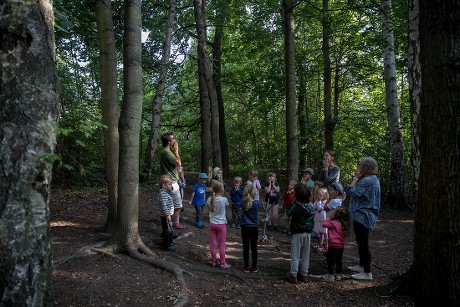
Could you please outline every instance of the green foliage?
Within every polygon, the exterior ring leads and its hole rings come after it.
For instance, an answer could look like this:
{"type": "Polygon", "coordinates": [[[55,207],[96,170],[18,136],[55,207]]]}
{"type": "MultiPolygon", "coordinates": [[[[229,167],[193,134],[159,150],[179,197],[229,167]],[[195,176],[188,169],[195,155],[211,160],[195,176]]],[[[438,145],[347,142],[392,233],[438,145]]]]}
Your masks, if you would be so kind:
{"type": "MultiPolygon", "coordinates": [[[[258,168],[262,180],[269,169],[283,175],[286,165],[285,106],[283,36],[281,22],[281,7],[277,1],[256,0],[248,2],[233,0],[228,3],[229,14],[225,24],[222,50],[223,70],[221,75],[230,161],[230,177],[238,175],[246,178],[250,169],[258,168]]],[[[380,1],[350,1],[330,3],[329,19],[331,23],[331,54],[334,78],[338,74],[338,112],[335,121],[334,143],[342,173],[342,182],[348,185],[359,158],[372,155],[379,163],[381,178],[384,186],[389,177],[390,163],[384,93],[380,1]]],[[[97,184],[104,181],[103,129],[99,104],[98,55],[95,31],[93,2],[57,1],[60,29],[66,29],[66,36],[57,31],[57,58],[62,87],[62,116],[57,154],[65,163],[74,167],[54,178],[97,184]]],[[[177,22],[173,38],[173,47],[161,112],[161,134],[172,129],[180,143],[181,153],[186,171],[200,172],[200,160],[200,113],[197,74],[194,15],[190,1],[178,1],[177,22]]],[[[321,0],[299,2],[295,8],[296,42],[297,94],[305,93],[305,110],[299,116],[306,121],[305,132],[299,132],[301,167],[309,166],[319,174],[324,147],[323,78],[321,0]]],[[[151,102],[155,93],[164,34],[168,0],[143,2],[143,25],[149,36],[143,47],[144,101],[141,131],[141,163],[143,163],[151,124],[151,102]]],[[[402,128],[405,146],[409,157],[411,140],[406,62],[407,36],[407,19],[406,6],[395,2],[394,19],[398,79],[402,128]]],[[[121,2],[114,2],[114,16],[118,50],[121,55],[122,17],[121,2]]],[[[213,26],[221,21],[216,14],[216,1],[208,1],[208,42],[212,41],[213,26]]]]}

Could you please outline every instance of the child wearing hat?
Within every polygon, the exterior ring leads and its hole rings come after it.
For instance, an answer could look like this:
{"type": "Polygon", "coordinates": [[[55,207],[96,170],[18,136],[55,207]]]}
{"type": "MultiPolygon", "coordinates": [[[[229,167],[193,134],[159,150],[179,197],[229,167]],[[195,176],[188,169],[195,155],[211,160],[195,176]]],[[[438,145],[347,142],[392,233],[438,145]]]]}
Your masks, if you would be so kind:
{"type": "Polygon", "coordinates": [[[303,171],[303,176],[302,174],[301,182],[311,189],[312,190],[314,186],[315,182],[312,179],[314,172],[312,168],[305,168],[303,171]]]}
{"type": "Polygon", "coordinates": [[[202,218],[203,209],[206,204],[205,195],[206,197],[206,183],[209,176],[205,173],[201,173],[197,176],[199,181],[193,186],[191,197],[189,203],[190,205],[194,205],[196,212],[196,228],[205,228],[202,218]]]}
{"type": "Polygon", "coordinates": [[[323,208],[327,211],[326,217],[330,217],[332,214],[333,210],[342,205],[342,203],[345,198],[346,194],[343,187],[339,182],[335,182],[330,185],[327,189],[329,194],[329,199],[326,204],[325,208],[323,208]]]}

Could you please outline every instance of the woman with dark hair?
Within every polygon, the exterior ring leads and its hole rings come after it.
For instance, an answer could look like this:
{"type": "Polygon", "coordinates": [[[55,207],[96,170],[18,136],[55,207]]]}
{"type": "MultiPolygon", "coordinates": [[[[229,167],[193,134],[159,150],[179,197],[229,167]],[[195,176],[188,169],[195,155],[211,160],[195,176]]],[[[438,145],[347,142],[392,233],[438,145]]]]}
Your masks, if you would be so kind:
{"type": "Polygon", "coordinates": [[[358,247],[359,257],[359,264],[347,268],[357,273],[351,277],[357,280],[372,280],[373,278],[371,271],[371,254],[369,246],[369,232],[375,228],[380,208],[380,183],[377,177],[378,169],[377,162],[371,157],[365,157],[360,160],[355,171],[355,175],[348,191],[348,195],[350,199],[348,211],[349,211],[350,218],[353,222],[353,227],[358,247]]]}
{"type": "Polygon", "coordinates": [[[334,151],[332,150],[327,150],[324,152],[323,159],[323,168],[320,173],[317,179],[319,181],[323,182],[323,187],[327,188],[332,184],[338,182],[339,182],[340,176],[340,168],[335,164],[336,162],[336,155],[334,151]]]}

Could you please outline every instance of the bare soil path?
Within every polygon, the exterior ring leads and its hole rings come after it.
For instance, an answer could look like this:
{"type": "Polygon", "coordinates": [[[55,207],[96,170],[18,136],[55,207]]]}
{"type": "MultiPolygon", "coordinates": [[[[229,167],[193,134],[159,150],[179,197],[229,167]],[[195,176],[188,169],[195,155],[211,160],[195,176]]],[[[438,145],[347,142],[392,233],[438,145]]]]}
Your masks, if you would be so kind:
{"type": "MultiPolygon", "coordinates": [[[[376,229],[370,236],[373,255],[373,270],[374,280],[370,282],[355,281],[350,278],[351,273],[346,267],[357,263],[357,248],[352,235],[347,240],[344,255],[344,278],[338,282],[326,282],[321,277],[327,270],[325,256],[312,250],[310,262],[309,283],[294,285],[285,280],[283,274],[289,269],[290,251],[290,237],[280,232],[272,231],[267,232],[273,239],[272,244],[260,244],[259,249],[259,273],[246,273],[242,271],[242,248],[240,231],[228,226],[227,239],[227,257],[232,267],[229,271],[213,268],[209,265],[209,228],[197,229],[194,225],[194,207],[187,204],[181,218],[188,228],[178,231],[179,236],[175,241],[178,250],[172,254],[161,249],[161,227],[158,216],[157,190],[141,191],[139,206],[139,231],[144,242],[161,258],[178,264],[190,273],[185,275],[189,293],[189,306],[298,306],[302,305],[333,306],[413,306],[412,297],[386,294],[382,289],[409,268],[412,262],[413,234],[413,217],[411,213],[383,210],[376,229]]],[[[54,265],[54,306],[173,306],[177,300],[179,285],[172,274],[124,255],[113,258],[96,253],[89,247],[108,238],[98,230],[105,222],[107,211],[107,198],[104,192],[74,192],[67,190],[53,191],[51,204],[52,250],[54,265]]],[[[232,216],[228,209],[227,219],[232,216]]]]}

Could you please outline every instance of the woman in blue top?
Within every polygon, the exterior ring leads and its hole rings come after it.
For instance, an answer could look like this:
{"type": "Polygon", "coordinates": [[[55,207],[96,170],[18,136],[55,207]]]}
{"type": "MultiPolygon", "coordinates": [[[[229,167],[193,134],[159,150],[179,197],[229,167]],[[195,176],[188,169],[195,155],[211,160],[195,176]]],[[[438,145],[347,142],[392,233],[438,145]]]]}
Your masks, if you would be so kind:
{"type": "Polygon", "coordinates": [[[371,157],[363,157],[360,161],[355,172],[355,177],[350,185],[348,193],[350,198],[349,209],[350,218],[353,222],[353,227],[358,247],[359,255],[359,264],[348,268],[353,271],[358,273],[351,276],[353,279],[362,280],[372,280],[371,267],[371,254],[369,246],[369,232],[375,228],[380,208],[380,183],[377,177],[378,169],[377,162],[371,157]]]}
{"type": "Polygon", "coordinates": [[[237,204],[243,208],[241,220],[240,222],[243,245],[243,263],[244,261],[243,270],[245,272],[257,272],[258,270],[257,262],[258,256],[257,246],[258,242],[259,217],[258,213],[259,207],[259,202],[255,200],[257,189],[252,185],[246,185],[244,189],[243,198],[244,202],[237,204]],[[252,267],[249,267],[249,249],[251,249],[252,255],[252,267]]]}

